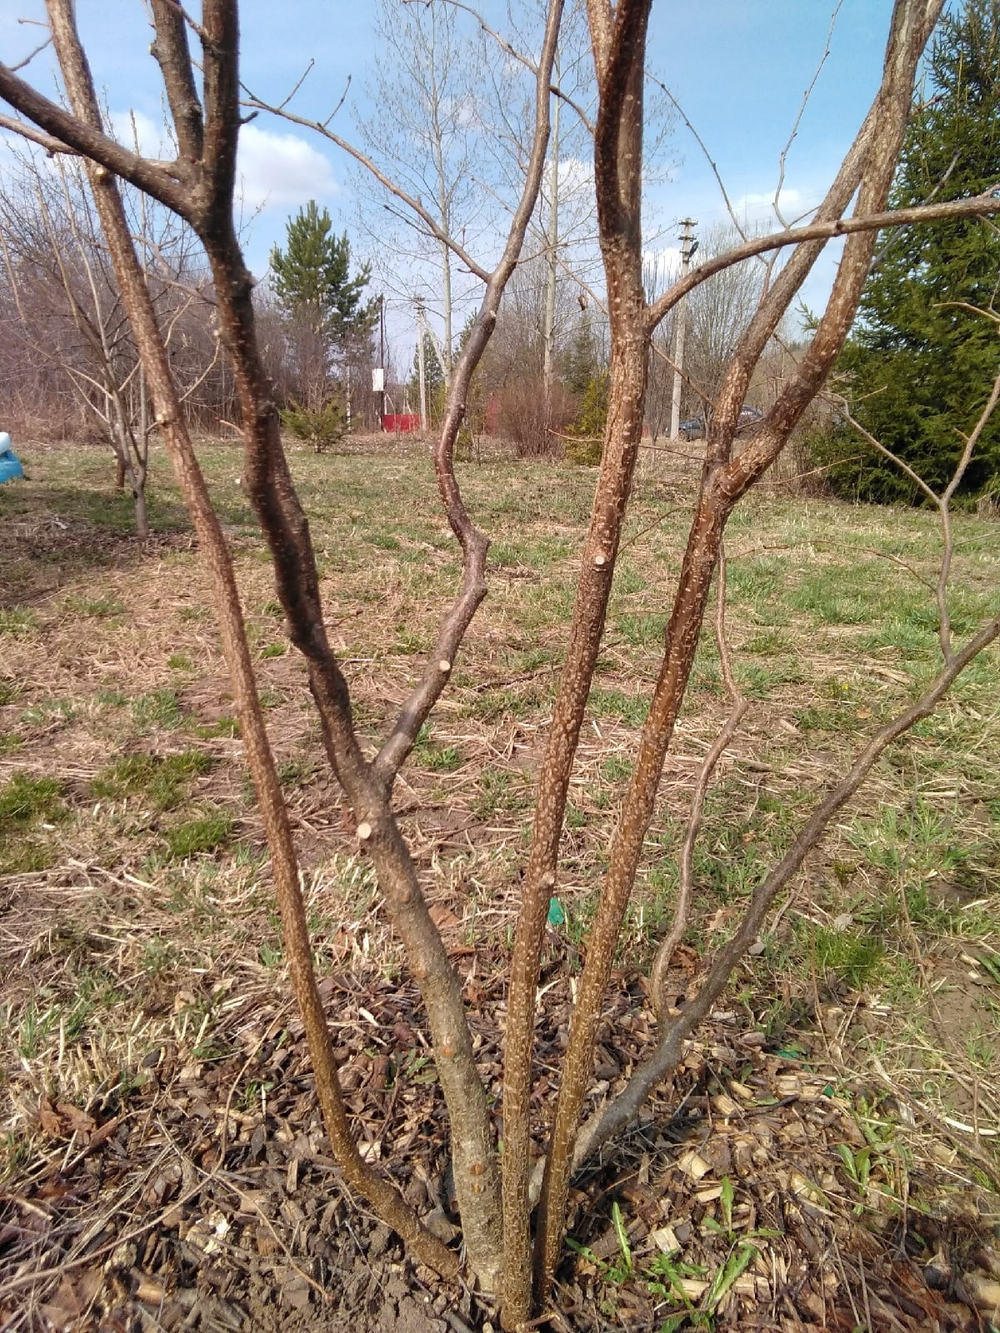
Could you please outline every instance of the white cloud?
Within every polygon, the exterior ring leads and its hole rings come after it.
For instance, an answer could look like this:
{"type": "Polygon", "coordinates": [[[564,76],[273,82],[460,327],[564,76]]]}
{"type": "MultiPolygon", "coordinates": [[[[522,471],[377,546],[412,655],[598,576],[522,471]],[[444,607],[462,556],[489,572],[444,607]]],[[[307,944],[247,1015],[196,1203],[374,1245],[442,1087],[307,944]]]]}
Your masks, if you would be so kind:
{"type": "Polygon", "coordinates": [[[140,154],[156,159],[169,159],[175,156],[176,150],[165,125],[138,111],[128,110],[110,113],[111,131],[117,141],[134,152],[137,146],[140,154]]]}
{"type": "MultiPolygon", "coordinates": [[[[327,158],[303,139],[292,133],[280,133],[250,124],[241,128],[237,169],[237,193],[247,210],[256,211],[300,205],[311,199],[320,199],[337,193],[339,188],[327,158]]],[[[130,148],[138,147],[141,154],[166,160],[175,156],[176,148],[166,127],[141,112],[125,111],[111,113],[112,132],[119,142],[130,148]]]]}
{"type": "Polygon", "coordinates": [[[592,185],[594,177],[593,161],[570,157],[560,157],[558,165],[559,187],[562,196],[572,195],[583,189],[589,190],[592,185]]]}
{"type": "MultiPolygon", "coordinates": [[[[737,216],[751,221],[762,220],[767,217],[775,218],[775,190],[745,193],[735,200],[733,208],[737,216]]],[[[794,187],[786,186],[781,189],[778,199],[778,208],[783,219],[788,222],[792,222],[815,207],[815,201],[811,202],[803,191],[794,187]]]]}
{"type": "Polygon", "coordinates": [[[297,135],[266,130],[250,124],[241,129],[237,170],[237,189],[248,209],[286,208],[338,193],[339,189],[328,160],[317,150],[297,135]]]}

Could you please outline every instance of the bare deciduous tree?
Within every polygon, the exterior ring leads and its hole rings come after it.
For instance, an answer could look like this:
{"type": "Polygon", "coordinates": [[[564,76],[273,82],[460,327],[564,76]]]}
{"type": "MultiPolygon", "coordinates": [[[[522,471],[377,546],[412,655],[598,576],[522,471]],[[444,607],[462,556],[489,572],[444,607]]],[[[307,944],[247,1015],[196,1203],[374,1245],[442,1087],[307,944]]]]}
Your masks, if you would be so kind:
{"type": "MultiPolygon", "coordinates": [[[[281,796],[255,686],[228,551],[206,495],[146,285],[123,220],[115,174],[145,190],[188,221],[205,245],[217,293],[220,331],[233,365],[244,422],[246,487],[269,544],[291,639],[304,656],[329,760],[341,783],[422,995],[450,1120],[454,1174],[470,1270],[488,1290],[502,1290],[504,1328],[523,1328],[547,1295],[562,1248],[571,1173],[633,1118],[648,1092],[678,1060],[682,1041],[708,1013],[779,892],[887,747],[932,710],[965,666],[1000,633],[996,616],[958,648],[942,633],[943,666],[917,702],[872,734],[837,783],[823,793],[784,856],[762,879],[733,935],[705,969],[696,997],[678,1014],[654,1002],[660,1025],[656,1047],[618,1096],[581,1120],[610,970],[657,796],[660,775],[702,634],[728,517],[779,454],[824,380],[851,325],[878,229],[916,219],[1000,212],[993,195],[893,214],[884,212],[921,56],[944,0],[895,0],[880,90],[813,222],[746,242],[700,266],[652,302],[643,291],[641,206],[644,57],[651,0],[589,0],[588,13],[599,96],[594,148],[596,203],[605,271],[611,337],[608,423],[559,689],[537,785],[533,837],[524,873],[506,1016],[502,1155],[499,1149],[457,982],[391,807],[394,779],[448,681],[466,629],[485,593],[485,540],[466,511],[451,462],[473,371],[486,345],[536,203],[546,153],[551,75],[561,4],[551,0],[535,72],[535,118],[523,187],[499,264],[487,270],[412,199],[417,215],[485,284],[480,313],[453,371],[446,414],[433,457],[443,505],[463,555],[463,580],[417,683],[373,760],[365,760],[353,725],[348,687],[327,638],[308,528],[282,452],[276,410],[260,358],[250,288],[232,221],[233,172],[240,115],[236,0],[205,0],[196,33],[200,60],[189,53],[186,17],[173,0],[151,0],[159,62],[180,151],[175,163],[152,163],[104,134],[69,0],[47,0],[52,31],[72,110],[66,112],[0,65],[0,92],[53,146],[82,153],[163,429],[213,577],[220,623],[252,772],[265,818],[293,985],[302,1011],[325,1124],[346,1178],[426,1263],[448,1278],[459,1270],[459,1257],[426,1230],[391,1182],[362,1159],[354,1142],[313,972],[287,808],[281,796]],[[602,636],[643,421],[650,339],[681,296],[734,264],[778,249],[789,255],[759,303],[720,380],[697,497],[656,681],[630,784],[615,829],[579,984],[544,1163],[533,1161],[534,1037],[540,954],[551,896],[558,882],[566,796],[602,636]],[[830,300],[809,345],[748,447],[736,456],[733,446],[741,406],[760,358],[829,237],[848,237],[830,300]]],[[[690,857],[717,744],[703,770],[681,858],[690,857]]],[[[739,721],[744,702],[735,696],[722,744],[739,721]]]]}
{"type": "MultiPolygon", "coordinates": [[[[0,206],[0,248],[13,308],[8,334],[25,345],[32,361],[45,363],[60,392],[70,394],[88,431],[95,425],[114,453],[119,487],[127,481],[134,499],[137,533],[149,535],[146,487],[152,422],[138,349],[79,161],[63,158],[41,163],[36,154],[14,154],[7,171],[7,184],[0,206]]],[[[202,334],[208,311],[205,274],[198,274],[192,261],[193,237],[142,195],[126,200],[130,233],[139,239],[140,258],[182,398],[187,400],[203,386],[219,355],[216,339],[202,334]]]]}
{"type": "Polygon", "coordinates": [[[457,327],[456,311],[469,292],[445,237],[465,237],[469,242],[485,228],[486,202],[479,149],[483,128],[474,72],[475,35],[465,31],[460,12],[446,4],[414,5],[405,0],[377,0],[376,36],[381,53],[372,87],[374,113],[362,123],[363,144],[387,175],[426,205],[443,235],[429,234],[406,209],[398,215],[396,225],[387,226],[386,208],[397,211],[371,173],[361,168],[357,175],[374,244],[375,262],[384,281],[394,285],[408,277],[413,284],[409,291],[440,317],[438,347],[445,380],[451,375],[457,327]]]}

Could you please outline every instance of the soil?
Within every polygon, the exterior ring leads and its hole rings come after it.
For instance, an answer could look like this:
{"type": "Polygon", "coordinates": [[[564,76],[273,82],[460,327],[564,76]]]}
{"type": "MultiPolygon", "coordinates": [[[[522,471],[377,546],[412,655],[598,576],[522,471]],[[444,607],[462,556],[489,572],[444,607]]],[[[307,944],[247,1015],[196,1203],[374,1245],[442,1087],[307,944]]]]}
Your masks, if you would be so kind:
{"type": "MultiPolygon", "coordinates": [[[[719,1273],[736,1273],[706,1329],[987,1330],[984,1308],[1000,1272],[996,1195],[967,1183],[961,1157],[944,1139],[915,1166],[904,1138],[920,1133],[903,1105],[849,1087],[823,1059],[844,1012],[831,1003],[793,1052],[769,1049],[762,1033],[746,1033],[732,1013],[718,1012],[627,1143],[575,1182],[569,1230],[573,1240],[546,1325],[558,1332],[696,1327],[667,1321],[699,1310],[719,1273]]],[[[227,1025],[250,1051],[218,1060],[195,1060],[171,1043],[155,1048],[88,1109],[40,1098],[37,1128],[42,1146],[24,1175],[0,1193],[0,1329],[123,1333],[148,1329],[312,1333],[465,1333],[499,1328],[495,1303],[412,1265],[394,1235],[348,1195],[321,1129],[299,1026],[291,1011],[254,1002],[234,1008],[227,1025]]],[[[420,1011],[415,992],[378,976],[327,976],[322,989],[338,1034],[345,1090],[366,1148],[443,1237],[456,1239],[437,1086],[419,1055],[420,1011]]],[[[653,1034],[639,978],[621,975],[613,1019],[628,1043],[598,1046],[598,1095],[619,1081],[653,1034]]],[[[569,971],[554,957],[540,1028],[541,1052],[561,1039],[569,996],[569,971]]],[[[480,1068],[489,1082],[499,1067],[499,1053],[485,1045],[480,1068]]],[[[490,1009],[500,1000],[500,985],[479,990],[480,1003],[490,1009]]]]}

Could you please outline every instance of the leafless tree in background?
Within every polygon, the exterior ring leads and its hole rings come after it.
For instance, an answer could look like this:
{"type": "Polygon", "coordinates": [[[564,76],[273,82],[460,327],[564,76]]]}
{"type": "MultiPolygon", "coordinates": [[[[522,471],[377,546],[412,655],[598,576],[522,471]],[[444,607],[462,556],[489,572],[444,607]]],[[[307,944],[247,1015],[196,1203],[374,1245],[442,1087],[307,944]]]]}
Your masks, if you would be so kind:
{"type": "MultiPolygon", "coordinates": [[[[146,495],[150,439],[154,426],[138,348],[81,164],[64,156],[50,162],[36,154],[14,153],[6,172],[4,196],[0,200],[0,249],[9,304],[6,334],[24,353],[5,381],[8,393],[20,392],[32,401],[29,431],[77,429],[108,442],[115,457],[119,487],[127,482],[134,498],[137,534],[149,535],[146,495]]],[[[219,346],[213,330],[211,285],[192,234],[146,197],[131,190],[124,201],[130,233],[137,238],[140,260],[183,400],[215,425],[221,404],[210,401],[220,388],[219,346]]]]}
{"type": "Polygon", "coordinates": [[[379,55],[370,92],[375,112],[362,123],[362,146],[388,177],[426,205],[441,233],[432,235],[406,210],[401,210],[364,168],[355,173],[361,192],[362,216],[373,242],[373,261],[380,280],[391,289],[403,282],[402,296],[418,298],[441,321],[437,347],[445,380],[450,377],[463,306],[468,311],[470,288],[445,237],[460,237],[471,246],[487,229],[487,219],[494,207],[482,174],[482,134],[484,126],[477,76],[479,41],[475,26],[459,10],[443,4],[413,5],[404,0],[377,0],[376,37],[379,55]]]}

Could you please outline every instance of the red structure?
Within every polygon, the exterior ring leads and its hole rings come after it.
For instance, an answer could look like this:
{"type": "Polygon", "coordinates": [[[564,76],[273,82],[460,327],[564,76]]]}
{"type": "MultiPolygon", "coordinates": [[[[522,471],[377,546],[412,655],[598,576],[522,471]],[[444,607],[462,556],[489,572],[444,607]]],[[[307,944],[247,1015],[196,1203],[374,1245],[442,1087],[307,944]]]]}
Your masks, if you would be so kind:
{"type": "Polygon", "coordinates": [[[390,433],[406,433],[420,430],[420,418],[418,414],[385,414],[382,418],[383,430],[390,433]]]}

